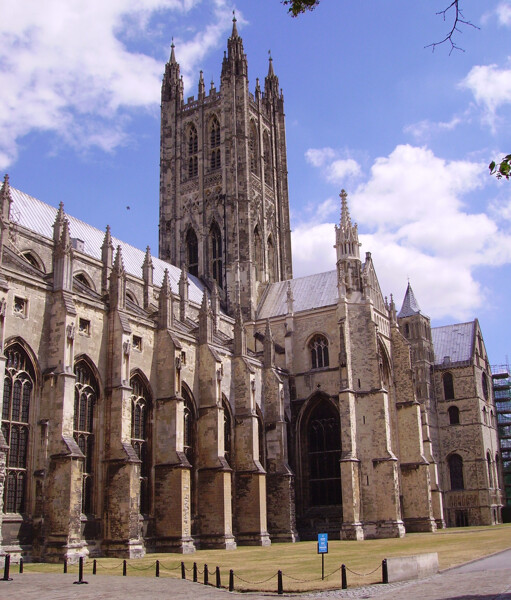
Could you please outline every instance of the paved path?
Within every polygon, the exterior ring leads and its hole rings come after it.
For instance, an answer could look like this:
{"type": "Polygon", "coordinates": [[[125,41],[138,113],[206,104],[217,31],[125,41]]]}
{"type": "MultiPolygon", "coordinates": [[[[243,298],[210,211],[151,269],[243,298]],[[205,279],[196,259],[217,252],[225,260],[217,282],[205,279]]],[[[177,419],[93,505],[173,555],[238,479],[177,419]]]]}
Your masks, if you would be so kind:
{"type": "MultiPolygon", "coordinates": [[[[249,593],[241,594],[231,593],[200,584],[171,578],[153,578],[92,575],[86,575],[87,585],[74,585],[73,581],[77,579],[76,575],[26,573],[19,575],[15,566],[12,572],[13,581],[0,581],[0,600],[125,600],[129,597],[133,600],[182,600],[190,598],[194,600],[267,600],[272,597],[279,597],[274,594],[249,593]]],[[[501,553],[444,572],[419,582],[409,582],[385,585],[379,585],[343,591],[339,590],[316,593],[307,593],[284,597],[324,600],[351,598],[389,600],[511,600],[511,549],[501,553]]]]}

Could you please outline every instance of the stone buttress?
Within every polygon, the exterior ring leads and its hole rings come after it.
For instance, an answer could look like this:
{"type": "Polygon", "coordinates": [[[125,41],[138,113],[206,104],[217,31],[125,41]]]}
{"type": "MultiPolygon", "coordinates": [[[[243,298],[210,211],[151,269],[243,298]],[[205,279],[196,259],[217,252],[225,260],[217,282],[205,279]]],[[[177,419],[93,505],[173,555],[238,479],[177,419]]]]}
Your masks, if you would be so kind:
{"type": "Polygon", "coordinates": [[[233,549],[237,547],[233,534],[232,523],[232,471],[225,458],[224,429],[224,410],[222,406],[222,394],[221,390],[223,373],[222,358],[213,346],[213,316],[206,291],[199,314],[199,341],[197,371],[199,383],[198,456],[198,504],[200,545],[204,548],[216,548],[233,549]]]}
{"type": "Polygon", "coordinates": [[[156,348],[158,379],[157,397],[155,402],[154,435],[155,482],[154,499],[155,531],[155,543],[157,552],[173,552],[190,553],[196,549],[191,536],[191,465],[186,456],[184,449],[184,401],[181,395],[182,344],[172,330],[173,321],[172,292],[170,287],[168,271],[166,269],[159,297],[158,326],[156,348]],[[169,501],[172,497],[172,507],[169,511],[169,501]]]}
{"type": "Polygon", "coordinates": [[[105,450],[105,489],[107,490],[104,509],[104,531],[103,548],[105,555],[132,558],[143,556],[145,552],[144,542],[141,537],[140,514],[140,461],[131,443],[131,388],[129,383],[130,375],[131,330],[126,312],[126,275],[119,246],[110,276],[109,299],[107,364],[105,450]]]}

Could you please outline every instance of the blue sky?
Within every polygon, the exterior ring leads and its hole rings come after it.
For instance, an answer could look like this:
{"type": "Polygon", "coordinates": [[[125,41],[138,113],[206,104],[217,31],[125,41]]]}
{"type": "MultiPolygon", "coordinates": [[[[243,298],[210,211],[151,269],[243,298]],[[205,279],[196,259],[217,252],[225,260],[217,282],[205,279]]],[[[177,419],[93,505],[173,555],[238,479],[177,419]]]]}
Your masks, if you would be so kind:
{"type": "Polygon", "coordinates": [[[67,212],[102,229],[109,223],[115,236],[157,254],[160,84],[172,37],[185,81],[185,97],[196,95],[199,70],[218,87],[221,64],[234,8],[248,61],[250,89],[267,74],[269,50],[284,93],[295,277],[335,268],[333,224],[339,220],[339,190],[347,189],[352,217],[359,225],[363,253],[371,251],[384,295],[394,294],[399,308],[409,278],[421,308],[437,325],[479,318],[492,365],[504,363],[511,354],[509,306],[511,287],[511,183],[488,177],[489,161],[511,151],[511,0],[460,0],[465,17],[480,28],[461,26],[454,40],[465,51],[453,50],[446,43],[433,51],[424,47],[443,38],[451,26],[451,15],[436,16],[450,1],[374,0],[323,0],[314,12],[292,20],[278,0],[108,0],[71,1],[3,0],[0,27],[0,168],[9,174],[12,185],[56,207],[63,200],[67,212]]]}

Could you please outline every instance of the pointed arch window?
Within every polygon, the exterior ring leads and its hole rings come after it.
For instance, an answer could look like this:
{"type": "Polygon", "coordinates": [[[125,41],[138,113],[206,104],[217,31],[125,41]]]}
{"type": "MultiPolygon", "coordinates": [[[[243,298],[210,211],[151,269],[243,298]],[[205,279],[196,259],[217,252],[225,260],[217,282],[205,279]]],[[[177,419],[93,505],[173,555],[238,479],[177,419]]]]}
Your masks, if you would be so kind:
{"type": "Polygon", "coordinates": [[[486,402],[488,402],[489,398],[489,390],[488,379],[487,375],[484,371],[482,374],[482,384],[483,396],[486,402]]]}
{"type": "Polygon", "coordinates": [[[273,178],[272,157],[271,150],[269,134],[266,131],[263,136],[264,165],[264,175],[265,183],[269,186],[273,186],[273,178]]]}
{"type": "Polygon", "coordinates": [[[196,424],[197,420],[195,406],[190,392],[184,386],[182,389],[182,397],[184,401],[183,414],[183,450],[186,457],[191,466],[190,473],[191,506],[192,522],[192,535],[197,533],[198,521],[198,501],[197,497],[198,481],[197,482],[198,474],[196,462],[197,462],[197,437],[196,424]]]}
{"type": "Polygon", "coordinates": [[[232,424],[231,413],[229,408],[227,399],[223,397],[222,403],[224,415],[223,419],[224,439],[224,456],[227,462],[231,465],[232,455],[232,424]]]}
{"type": "Polygon", "coordinates": [[[188,177],[191,178],[198,176],[198,139],[197,130],[195,126],[191,124],[188,129],[187,138],[188,160],[188,177]]]}
{"type": "Polygon", "coordinates": [[[256,274],[256,279],[260,281],[262,280],[263,267],[262,260],[263,251],[262,242],[262,238],[260,234],[259,225],[256,225],[254,232],[254,258],[256,274]]]}
{"type": "Polygon", "coordinates": [[[451,454],[448,459],[448,464],[451,490],[463,490],[464,488],[463,465],[463,461],[460,455],[456,454],[451,454]]]}
{"type": "Polygon", "coordinates": [[[329,366],[329,361],[328,340],[322,335],[315,335],[309,343],[309,349],[311,353],[311,369],[317,369],[327,367],[329,366]]]}
{"type": "Polygon", "coordinates": [[[487,463],[488,477],[489,487],[492,488],[494,487],[493,471],[492,460],[490,452],[488,450],[487,455],[487,463]]]}
{"type": "Polygon", "coordinates": [[[94,408],[98,398],[99,385],[87,361],[81,360],[76,363],[74,371],[75,375],[74,426],[73,436],[85,458],[83,463],[82,480],[82,513],[88,514],[93,512],[94,460],[94,408]]]}
{"type": "Polygon", "coordinates": [[[321,400],[312,411],[308,420],[307,433],[307,449],[309,484],[309,502],[311,506],[338,505],[342,504],[340,472],[341,442],[339,413],[325,400],[321,400]]]}
{"type": "Polygon", "coordinates": [[[131,429],[131,443],[137,455],[141,462],[140,469],[140,513],[145,514],[149,512],[150,508],[150,487],[149,483],[151,470],[149,424],[150,396],[148,389],[140,375],[136,374],[131,378],[130,383],[132,388],[131,401],[132,416],[131,429]]]}
{"type": "Polygon", "coordinates": [[[192,228],[189,228],[186,235],[186,255],[187,267],[188,271],[191,275],[198,276],[199,259],[198,254],[198,243],[197,236],[192,228]]]}
{"type": "Polygon", "coordinates": [[[217,283],[220,288],[222,288],[222,239],[219,227],[216,223],[213,223],[211,227],[210,234],[211,265],[211,273],[213,278],[217,283]]]}
{"type": "Polygon", "coordinates": [[[2,432],[8,447],[6,461],[6,475],[4,493],[4,513],[24,513],[26,504],[26,490],[30,428],[29,423],[30,409],[34,391],[35,373],[32,363],[22,346],[16,343],[4,352],[7,359],[4,383],[4,394],[2,412],[2,432]]]}
{"type": "Polygon", "coordinates": [[[455,398],[454,391],[454,386],[453,375],[449,372],[444,373],[442,378],[443,382],[444,394],[444,400],[450,400],[455,398]]]}
{"type": "Polygon", "coordinates": [[[459,410],[457,406],[450,406],[448,410],[449,423],[450,425],[459,424],[460,422],[459,410]]]}
{"type": "Polygon", "coordinates": [[[258,162],[258,141],[257,130],[254,122],[252,120],[250,124],[249,139],[249,149],[250,169],[253,174],[259,175],[258,162]]]}
{"type": "Polygon", "coordinates": [[[211,120],[210,127],[210,169],[215,170],[219,169],[221,165],[220,140],[220,124],[216,116],[211,120]]]}
{"type": "Polygon", "coordinates": [[[268,258],[268,278],[270,283],[276,282],[276,274],[275,276],[276,264],[275,249],[271,235],[270,237],[269,235],[267,244],[268,258]]]}

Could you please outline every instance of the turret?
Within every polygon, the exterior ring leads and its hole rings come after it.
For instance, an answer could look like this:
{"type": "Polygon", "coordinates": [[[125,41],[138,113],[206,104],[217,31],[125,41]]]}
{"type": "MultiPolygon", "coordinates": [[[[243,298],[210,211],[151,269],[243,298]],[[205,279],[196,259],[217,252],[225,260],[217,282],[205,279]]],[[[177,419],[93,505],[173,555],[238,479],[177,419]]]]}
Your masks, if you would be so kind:
{"type": "Polygon", "coordinates": [[[112,241],[111,231],[109,225],[107,225],[104,239],[101,248],[103,268],[102,271],[102,293],[106,293],[108,288],[108,284],[113,262],[113,255],[114,249],[112,241]]]}
{"type": "Polygon", "coordinates": [[[158,323],[159,329],[170,329],[172,325],[172,292],[170,282],[168,269],[165,269],[159,296],[158,319],[158,323]]]}
{"type": "Polygon", "coordinates": [[[244,52],[242,39],[239,35],[237,29],[237,21],[235,16],[233,16],[233,24],[231,36],[228,40],[227,56],[225,53],[222,65],[222,78],[230,76],[247,76],[247,60],[244,52]]]}
{"type": "Polygon", "coordinates": [[[176,100],[182,104],[183,98],[183,82],[180,73],[180,67],[178,62],[176,61],[174,48],[175,48],[174,42],[172,40],[171,47],[171,53],[169,61],[165,67],[165,73],[163,78],[162,91],[162,101],[176,100]]]}
{"type": "Polygon", "coordinates": [[[340,194],[341,202],[341,206],[340,225],[335,227],[336,237],[336,246],[339,293],[341,297],[354,291],[361,291],[361,277],[360,244],[358,238],[358,228],[357,224],[352,224],[348,206],[346,191],[343,189],[340,194]]]}
{"type": "Polygon", "coordinates": [[[110,276],[110,308],[115,309],[124,310],[126,305],[126,273],[124,268],[121,250],[121,246],[118,246],[112,270],[110,276]]]}
{"type": "Polygon", "coordinates": [[[144,261],[142,267],[142,271],[144,283],[144,308],[147,310],[149,307],[152,299],[153,291],[153,274],[154,268],[150,251],[150,247],[147,245],[144,261]]]}

